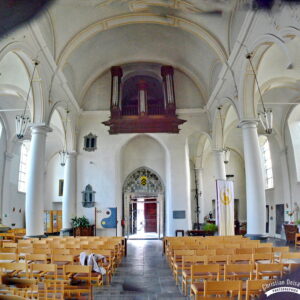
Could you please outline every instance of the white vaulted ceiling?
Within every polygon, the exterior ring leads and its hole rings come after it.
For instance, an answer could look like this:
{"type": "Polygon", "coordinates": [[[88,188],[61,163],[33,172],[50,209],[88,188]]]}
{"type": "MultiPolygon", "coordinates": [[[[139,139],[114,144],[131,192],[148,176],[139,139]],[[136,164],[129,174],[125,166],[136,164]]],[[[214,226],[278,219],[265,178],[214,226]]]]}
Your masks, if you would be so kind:
{"type": "MultiPolygon", "coordinates": [[[[192,99],[179,100],[180,108],[192,108],[203,107],[215,85],[223,62],[227,59],[232,44],[237,37],[237,33],[243,20],[244,12],[238,12],[218,3],[212,5],[209,1],[201,0],[182,1],[174,0],[137,1],[117,0],[58,0],[38,19],[37,23],[52,54],[57,63],[64,73],[70,88],[81,109],[85,104],[85,96],[101,76],[105,76],[112,65],[123,65],[133,63],[150,63],[169,64],[175,66],[175,73],[182,74],[190,80],[190,85],[196,86],[199,94],[192,99]],[[206,14],[216,10],[222,10],[224,14],[212,13],[206,14]]],[[[100,104],[91,104],[90,109],[107,109],[107,96],[98,100],[105,102],[100,104]]]]}

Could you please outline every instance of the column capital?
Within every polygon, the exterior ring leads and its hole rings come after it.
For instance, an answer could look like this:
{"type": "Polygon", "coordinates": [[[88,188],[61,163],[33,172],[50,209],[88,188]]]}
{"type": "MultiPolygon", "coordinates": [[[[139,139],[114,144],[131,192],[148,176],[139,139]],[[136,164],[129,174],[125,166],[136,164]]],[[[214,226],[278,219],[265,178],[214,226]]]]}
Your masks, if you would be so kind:
{"type": "Polygon", "coordinates": [[[256,129],[259,122],[259,120],[257,119],[245,119],[239,122],[241,123],[238,124],[238,128],[247,128],[251,127],[253,128],[255,127],[256,129]]]}
{"type": "Polygon", "coordinates": [[[34,123],[29,126],[31,130],[32,133],[39,134],[45,134],[49,132],[52,132],[52,128],[44,123],[34,123]]]}
{"type": "Polygon", "coordinates": [[[174,68],[172,66],[168,65],[165,65],[161,67],[161,76],[172,75],[174,74],[174,68]]]}
{"type": "Polygon", "coordinates": [[[121,77],[123,76],[123,72],[121,67],[119,66],[112,66],[111,69],[111,74],[114,78],[114,76],[121,77]]]}

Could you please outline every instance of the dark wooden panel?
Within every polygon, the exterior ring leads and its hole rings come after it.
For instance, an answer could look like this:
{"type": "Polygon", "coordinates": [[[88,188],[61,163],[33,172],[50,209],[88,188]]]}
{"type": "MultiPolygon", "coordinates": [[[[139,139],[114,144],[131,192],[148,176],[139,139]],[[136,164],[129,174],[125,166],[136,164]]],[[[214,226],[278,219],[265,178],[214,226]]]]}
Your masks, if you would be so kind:
{"type": "Polygon", "coordinates": [[[145,201],[144,208],[145,227],[145,232],[157,232],[157,203],[146,203],[145,201]]]}
{"type": "Polygon", "coordinates": [[[282,225],[284,222],[284,204],[280,204],[276,205],[276,234],[281,234],[282,226],[282,225]]]}

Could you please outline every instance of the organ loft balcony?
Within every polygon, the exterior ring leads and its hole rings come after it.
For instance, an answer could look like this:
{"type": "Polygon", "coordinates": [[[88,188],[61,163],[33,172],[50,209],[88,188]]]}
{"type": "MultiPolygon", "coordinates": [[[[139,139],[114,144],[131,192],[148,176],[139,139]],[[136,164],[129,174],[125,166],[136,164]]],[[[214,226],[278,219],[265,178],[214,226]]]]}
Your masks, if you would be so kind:
{"type": "Polygon", "coordinates": [[[161,74],[152,74],[147,72],[136,74],[127,74],[123,79],[123,69],[119,66],[115,66],[111,68],[111,108],[110,106],[111,115],[108,121],[103,122],[103,124],[110,127],[109,134],[128,133],[179,133],[179,126],[186,121],[179,119],[176,115],[176,109],[174,83],[173,77],[174,71],[172,66],[161,66],[161,74]]]}

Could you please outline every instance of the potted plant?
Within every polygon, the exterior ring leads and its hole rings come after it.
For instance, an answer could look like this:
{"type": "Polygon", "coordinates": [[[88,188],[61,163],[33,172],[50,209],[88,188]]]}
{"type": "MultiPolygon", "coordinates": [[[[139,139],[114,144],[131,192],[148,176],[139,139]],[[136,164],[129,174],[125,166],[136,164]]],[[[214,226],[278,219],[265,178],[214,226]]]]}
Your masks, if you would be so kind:
{"type": "Polygon", "coordinates": [[[204,231],[206,231],[206,234],[209,235],[214,235],[216,231],[217,233],[218,229],[218,226],[216,224],[210,223],[206,223],[203,228],[204,231]]]}
{"type": "Polygon", "coordinates": [[[91,226],[88,219],[84,216],[80,217],[75,217],[70,220],[72,220],[72,224],[75,236],[92,236],[93,234],[93,226],[91,226]]]}

